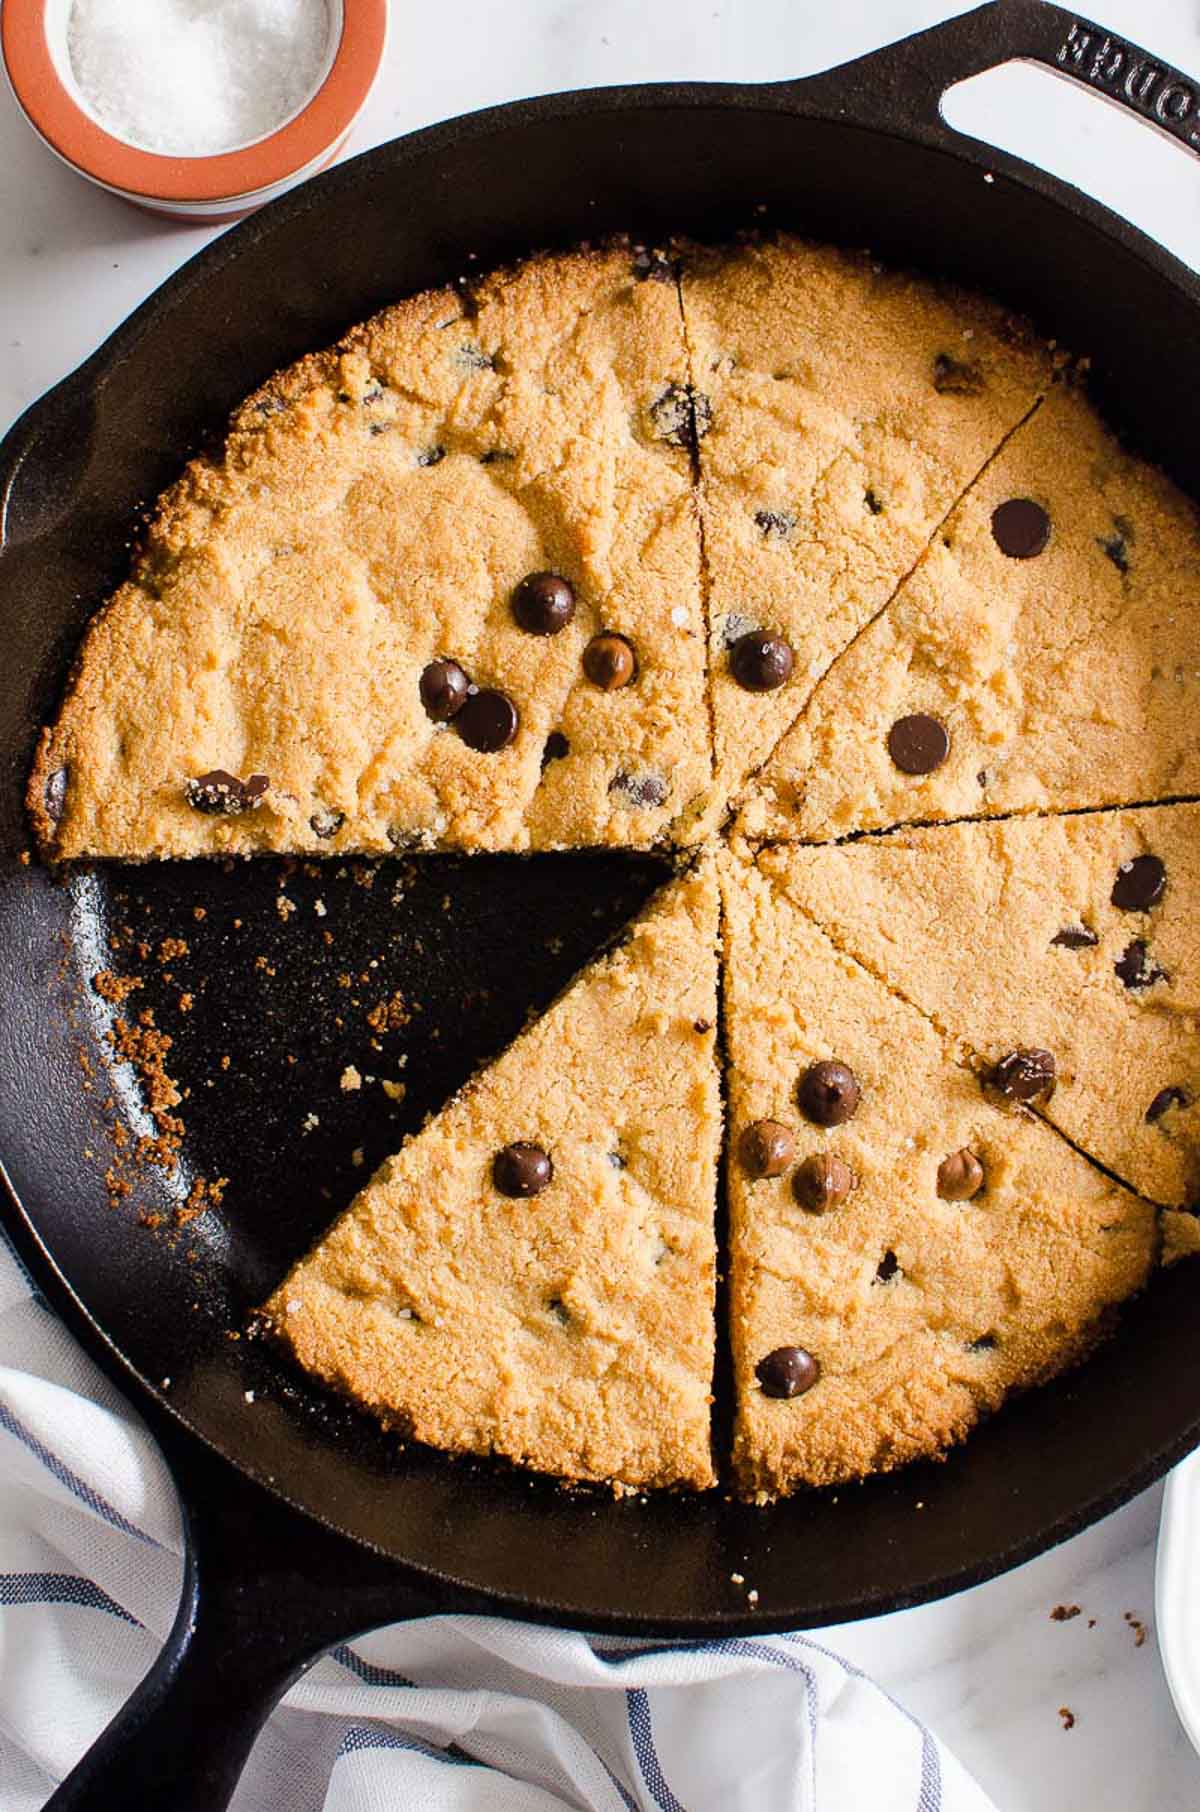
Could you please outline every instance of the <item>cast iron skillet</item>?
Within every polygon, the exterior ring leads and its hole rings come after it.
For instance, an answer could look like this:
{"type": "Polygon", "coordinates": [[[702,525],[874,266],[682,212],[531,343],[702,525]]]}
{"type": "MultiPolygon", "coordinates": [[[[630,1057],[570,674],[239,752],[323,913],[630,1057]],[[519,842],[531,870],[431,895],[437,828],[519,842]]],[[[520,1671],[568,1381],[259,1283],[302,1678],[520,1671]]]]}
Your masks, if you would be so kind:
{"type": "Polygon", "coordinates": [[[167,1803],[177,1812],[224,1807],[267,1709],[324,1648],[354,1631],[430,1610],[475,1609],[665,1638],[803,1626],[885,1611],[972,1584],[1069,1535],[1149,1482],[1200,1438],[1193,1276],[1161,1278],[1089,1366],[1011,1406],[943,1464],[758,1511],[711,1496],[624,1502],[563,1491],[495,1465],[457,1463],[397,1444],[290,1373],[261,1343],[227,1336],[355,1187],[354,1148],[372,1162],[522,1022],[657,883],[660,864],[605,856],[381,865],[372,888],[337,867],[285,876],[276,862],[102,870],[64,883],[14,860],[28,839],[20,801],[35,729],[50,710],[85,617],[123,569],[130,519],[233,404],[269,372],[395,297],[532,249],[626,228],[651,239],[681,230],[712,239],[751,220],[776,221],[966,281],[1003,297],[1094,358],[1103,404],[1134,440],[1199,494],[1200,285],[1179,263],[1091,201],[1038,171],[955,135],[939,118],[939,97],[952,82],[1013,57],[1034,59],[1086,83],[1192,145],[1198,88],[1100,30],[1036,0],[1003,0],[856,63],[801,83],[654,87],[569,94],[498,108],[386,145],[309,184],[224,237],[165,286],[81,369],[28,413],[0,449],[6,673],[0,704],[4,870],[0,883],[0,1142],[10,1194],[6,1223],[47,1298],[142,1413],[166,1452],[182,1501],[189,1557],[179,1616],[160,1663],[51,1804],[62,1809],[167,1803]],[[139,1228],[153,1184],[114,1211],[102,1185],[114,1117],[138,1128],[136,1095],[103,1071],[103,1009],[86,985],[123,925],[153,952],[165,935],[187,939],[190,953],[166,965],[125,948],[112,966],[145,973],[142,995],[176,1039],[170,1069],[189,1089],[183,1175],[231,1176],[225,1205],[177,1233],[139,1228]],[[395,1077],[405,1054],[410,1095],[388,1120],[378,1088],[343,1095],[336,1081],[347,1060],[395,1077]],[[421,1008],[373,1052],[363,1014],[398,988],[421,1008]],[[285,927],[273,907],[282,884],[301,908],[285,927]],[[80,1050],[100,1075],[90,1094],[81,1087],[80,1050]],[[751,1610],[731,1572],[760,1592],[751,1610]]]}

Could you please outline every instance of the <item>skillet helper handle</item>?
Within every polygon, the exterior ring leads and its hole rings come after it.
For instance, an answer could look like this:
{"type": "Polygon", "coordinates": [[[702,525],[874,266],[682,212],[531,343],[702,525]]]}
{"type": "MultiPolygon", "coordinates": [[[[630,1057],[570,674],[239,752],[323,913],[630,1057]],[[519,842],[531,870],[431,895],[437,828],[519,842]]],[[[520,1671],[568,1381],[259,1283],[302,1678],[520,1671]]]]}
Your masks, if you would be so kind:
{"type": "Polygon", "coordinates": [[[1035,62],[1090,89],[1168,135],[1189,150],[1200,153],[1200,78],[1190,77],[1117,34],[1046,0],[991,0],[988,4],[798,85],[809,96],[820,97],[824,84],[844,102],[848,83],[855,81],[853,115],[859,123],[917,133],[928,142],[948,146],[962,139],[941,117],[941,99],[947,90],[963,80],[1010,61],[1035,62]]]}
{"type": "Polygon", "coordinates": [[[136,1691],[48,1802],[47,1812],[225,1812],[260,1729],[282,1695],[330,1646],[365,1628],[446,1608],[407,1583],[401,1569],[313,1523],[188,1440],[168,1439],[163,1442],[183,1501],[187,1556],[179,1611],[161,1655],[136,1691]]]}

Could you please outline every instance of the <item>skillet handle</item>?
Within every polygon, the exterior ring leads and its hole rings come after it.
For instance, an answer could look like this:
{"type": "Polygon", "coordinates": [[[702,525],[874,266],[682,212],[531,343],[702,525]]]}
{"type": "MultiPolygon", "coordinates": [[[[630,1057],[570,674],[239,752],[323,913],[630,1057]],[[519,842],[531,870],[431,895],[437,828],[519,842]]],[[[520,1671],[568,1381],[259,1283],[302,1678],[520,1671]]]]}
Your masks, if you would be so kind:
{"type": "Polygon", "coordinates": [[[186,1567],[178,1615],[161,1655],[133,1695],[50,1799],[46,1812],[111,1812],[119,1806],[143,1812],[225,1812],[262,1725],[284,1692],[334,1643],[379,1624],[466,1605],[435,1602],[395,1565],[322,1528],[286,1506],[191,1439],[159,1426],[155,1431],[162,1441],[184,1505],[186,1567]]]}
{"type": "Polygon", "coordinates": [[[826,84],[835,114],[851,113],[857,123],[895,130],[939,146],[959,145],[962,137],[943,120],[940,103],[946,91],[960,81],[1013,60],[1035,62],[1100,94],[1193,152],[1200,152],[1200,78],[1193,78],[1107,29],[1045,0],[992,0],[983,6],[831,71],[779,88],[803,91],[807,103],[820,102],[826,84]]]}

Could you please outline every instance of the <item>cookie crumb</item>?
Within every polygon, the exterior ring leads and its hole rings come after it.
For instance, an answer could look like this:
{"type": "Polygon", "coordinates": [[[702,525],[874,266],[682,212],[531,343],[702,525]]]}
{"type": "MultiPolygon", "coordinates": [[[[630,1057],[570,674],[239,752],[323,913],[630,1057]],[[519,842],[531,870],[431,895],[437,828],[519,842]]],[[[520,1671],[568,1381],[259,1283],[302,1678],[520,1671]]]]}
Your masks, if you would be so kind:
{"type": "Polygon", "coordinates": [[[1081,1614],[1081,1607],[1077,1604],[1058,1604],[1050,1611],[1050,1619],[1059,1623],[1069,1621],[1081,1614]]]}
{"type": "Polygon", "coordinates": [[[348,1064],[343,1071],[340,1080],[340,1089],[345,1092],[352,1092],[361,1089],[363,1078],[354,1064],[348,1064]]]}
{"type": "Polygon", "coordinates": [[[1058,1709],[1058,1715],[1062,1723],[1062,1728],[1067,1731],[1073,1728],[1076,1723],[1076,1716],[1069,1707],[1063,1706],[1058,1709]]]}

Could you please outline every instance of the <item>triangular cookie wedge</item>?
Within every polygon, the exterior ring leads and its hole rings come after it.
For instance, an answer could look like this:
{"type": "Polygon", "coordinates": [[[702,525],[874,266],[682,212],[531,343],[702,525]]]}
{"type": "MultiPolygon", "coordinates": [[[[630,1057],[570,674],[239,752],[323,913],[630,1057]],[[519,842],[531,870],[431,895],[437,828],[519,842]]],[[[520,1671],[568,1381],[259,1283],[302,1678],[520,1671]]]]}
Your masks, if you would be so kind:
{"type": "Polygon", "coordinates": [[[286,1278],[267,1305],[272,1322],[301,1364],[411,1436],[445,1450],[496,1454],[559,1477],[634,1487],[712,1484],[709,1412],[713,1355],[714,1215],[721,1114],[715,1052],[718,903],[712,860],[667,886],[635,924],[624,946],[586,970],[557,1002],[385,1164],[326,1237],[286,1278]]]}
{"type": "Polygon", "coordinates": [[[711,775],[698,528],[686,421],[687,361],[676,284],[645,280],[633,251],[627,249],[538,259],[482,282],[468,304],[451,290],[416,296],[353,332],[341,347],[288,369],[241,409],[222,455],[195,463],[162,502],[133,575],[91,625],[59,718],[45,734],[29,795],[34,819],[48,854],[147,857],[259,851],[386,852],[395,847],[521,849],[604,843],[648,846],[694,808],[711,775]],[[522,599],[522,580],[543,575],[522,599]]]}
{"type": "Polygon", "coordinates": [[[1013,1098],[1026,1100],[1084,1150],[1150,1199],[1168,1206],[1189,1205],[1200,1193],[1200,1003],[1197,925],[1200,920],[1200,806],[1184,805],[912,829],[839,847],[777,848],[763,853],[763,866],[839,945],[925,1013],[977,1059],[982,1075],[1021,1050],[1049,1053],[1054,1072],[1044,1075],[1016,1058],[995,1080],[1013,1098]]]}
{"type": "Polygon", "coordinates": [[[1043,1380],[1078,1359],[1101,1334],[1109,1308],[1142,1285],[1153,1259],[1155,1210],[1104,1176],[1039,1120],[1004,1112],[989,1101],[930,1022],[837,949],[764,869],[730,854],[723,862],[726,956],[724,1007],[728,1054],[731,1332],[737,1397],[735,1464],[741,1488],[761,1501],[803,1485],[827,1485],[941,1453],[1014,1389],[1043,1380]]]}
{"type": "Polygon", "coordinates": [[[684,261],[682,291],[692,367],[709,606],[710,658],[718,804],[737,792],[802,709],[814,685],[855,634],[883,607],[954,503],[1052,379],[1052,355],[991,303],[889,272],[870,260],[784,236],[684,261]]]}
{"type": "Polygon", "coordinates": [[[908,821],[1123,804],[1200,792],[1200,675],[1200,531],[1194,507],[1159,472],[1125,454],[1080,394],[1059,388],[1011,439],[969,494],[887,610],[828,672],[806,709],[753,784],[739,822],[746,835],[821,840],[908,821]]]}

